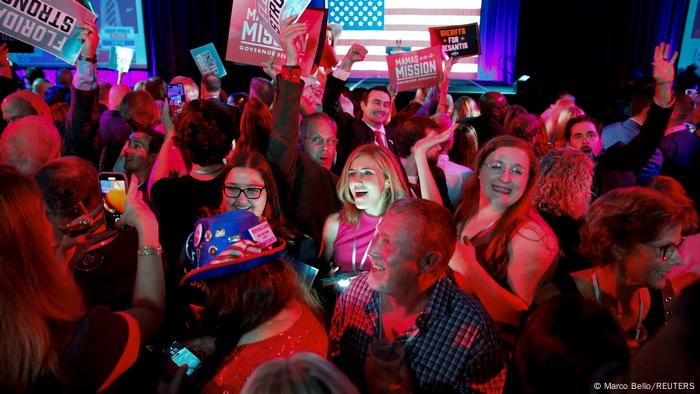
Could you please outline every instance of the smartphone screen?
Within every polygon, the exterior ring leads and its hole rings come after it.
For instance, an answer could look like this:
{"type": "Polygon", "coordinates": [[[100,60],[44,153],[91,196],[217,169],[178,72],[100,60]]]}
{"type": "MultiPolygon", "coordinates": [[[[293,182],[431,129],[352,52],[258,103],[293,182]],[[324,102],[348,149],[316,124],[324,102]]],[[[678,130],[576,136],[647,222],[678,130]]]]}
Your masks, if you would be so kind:
{"type": "Polygon", "coordinates": [[[200,367],[201,361],[187,348],[180,343],[175,341],[165,349],[165,353],[169,356],[170,360],[178,367],[186,364],[188,367],[186,374],[190,376],[200,367]]]}
{"type": "Polygon", "coordinates": [[[99,180],[102,197],[105,220],[106,225],[110,228],[114,229],[125,210],[126,192],[127,190],[126,175],[122,173],[106,173],[104,172],[99,174],[99,180]]]}
{"type": "Polygon", "coordinates": [[[170,105],[171,115],[175,116],[173,115],[180,113],[185,103],[185,96],[183,84],[179,83],[175,84],[168,84],[167,92],[170,105]]]}

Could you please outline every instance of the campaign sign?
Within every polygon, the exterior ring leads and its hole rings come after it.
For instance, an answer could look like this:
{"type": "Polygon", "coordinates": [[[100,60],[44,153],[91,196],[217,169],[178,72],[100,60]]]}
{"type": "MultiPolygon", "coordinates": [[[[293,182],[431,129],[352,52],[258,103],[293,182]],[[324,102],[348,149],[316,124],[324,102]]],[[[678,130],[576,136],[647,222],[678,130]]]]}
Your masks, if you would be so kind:
{"type": "Polygon", "coordinates": [[[442,57],[440,45],[424,49],[405,53],[390,55],[387,56],[388,69],[390,83],[396,86],[396,91],[406,91],[428,86],[438,85],[442,71],[442,57]]]}
{"type": "Polygon", "coordinates": [[[213,43],[208,43],[210,44],[195,48],[190,51],[201,74],[203,75],[209,73],[213,74],[220,78],[224,77],[227,73],[227,72],[213,43]]]}
{"type": "Polygon", "coordinates": [[[298,22],[298,18],[303,12],[309,4],[311,0],[285,0],[281,10],[280,21],[282,21],[291,16],[297,16],[294,22],[298,22]]]}
{"type": "Polygon", "coordinates": [[[450,57],[454,58],[471,56],[480,54],[479,28],[477,23],[471,23],[471,24],[440,27],[433,27],[429,28],[431,46],[441,45],[445,60],[450,57]]]}
{"type": "Polygon", "coordinates": [[[78,37],[83,30],[77,27],[79,21],[87,20],[94,22],[97,16],[74,0],[36,0],[12,1],[2,0],[0,4],[0,32],[8,35],[33,46],[44,50],[73,65],[80,54],[82,44],[78,41],[78,37]]]}
{"type": "Polygon", "coordinates": [[[106,68],[116,70],[119,72],[124,73],[128,72],[134,56],[134,49],[128,47],[112,46],[110,52],[110,60],[106,68]]]}
{"type": "MultiPolygon", "coordinates": [[[[278,40],[278,35],[272,31],[265,28],[256,5],[256,0],[235,0],[232,10],[226,56],[226,60],[251,65],[259,66],[274,56],[274,64],[280,66],[284,64],[286,56],[280,46],[278,40]]],[[[302,76],[309,76],[320,58],[323,47],[320,43],[324,41],[326,26],[326,9],[307,8],[297,22],[307,24],[308,37],[300,55],[299,64],[302,76]]]]}

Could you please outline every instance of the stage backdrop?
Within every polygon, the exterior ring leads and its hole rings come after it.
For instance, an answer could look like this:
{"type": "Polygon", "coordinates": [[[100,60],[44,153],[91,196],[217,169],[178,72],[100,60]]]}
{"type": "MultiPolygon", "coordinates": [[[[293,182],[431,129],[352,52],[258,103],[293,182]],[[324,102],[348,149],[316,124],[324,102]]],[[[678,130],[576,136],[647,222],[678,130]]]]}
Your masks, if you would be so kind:
{"type": "MultiPolygon", "coordinates": [[[[428,27],[480,23],[482,0],[443,0],[437,1],[415,0],[326,0],[326,6],[329,11],[328,22],[340,24],[343,28],[343,32],[336,44],[336,51],[340,60],[346,54],[352,44],[356,42],[362,43],[368,50],[368,55],[364,62],[356,63],[353,67],[352,78],[387,78],[386,46],[407,46],[414,50],[430,47],[428,27]]],[[[452,69],[453,78],[477,79],[479,56],[461,59],[452,69]]],[[[482,48],[489,46],[482,41],[482,48]]]]}

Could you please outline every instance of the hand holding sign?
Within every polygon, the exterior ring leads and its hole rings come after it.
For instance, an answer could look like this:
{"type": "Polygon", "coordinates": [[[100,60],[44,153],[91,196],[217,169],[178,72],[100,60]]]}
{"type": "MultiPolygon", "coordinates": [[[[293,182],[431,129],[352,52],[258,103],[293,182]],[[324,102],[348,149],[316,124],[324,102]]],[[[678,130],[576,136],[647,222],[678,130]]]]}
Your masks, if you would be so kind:
{"type": "Polygon", "coordinates": [[[100,39],[99,36],[99,31],[95,23],[87,20],[79,23],[78,27],[83,29],[78,39],[82,44],[81,53],[82,51],[83,56],[91,58],[96,58],[96,54],[100,39]]]}
{"type": "Polygon", "coordinates": [[[307,32],[307,27],[305,24],[297,23],[292,23],[297,16],[290,16],[281,22],[280,29],[280,44],[282,48],[287,56],[287,66],[297,66],[299,55],[304,49],[304,43],[307,32]]]}

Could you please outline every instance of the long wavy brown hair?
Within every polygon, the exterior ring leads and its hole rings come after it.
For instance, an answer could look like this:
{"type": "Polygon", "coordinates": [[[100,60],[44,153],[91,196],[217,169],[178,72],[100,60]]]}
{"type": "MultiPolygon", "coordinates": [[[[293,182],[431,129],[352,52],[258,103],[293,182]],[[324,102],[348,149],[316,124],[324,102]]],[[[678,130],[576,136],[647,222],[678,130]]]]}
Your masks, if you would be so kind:
{"type": "Polygon", "coordinates": [[[82,295],[70,272],[58,261],[52,248],[52,234],[39,189],[34,180],[21,174],[12,167],[0,165],[0,262],[0,275],[4,282],[0,288],[0,333],[0,392],[24,392],[30,390],[36,383],[45,378],[60,379],[58,353],[66,343],[68,331],[84,314],[82,295]]]}
{"type": "Polygon", "coordinates": [[[534,217],[534,211],[531,205],[531,198],[533,187],[536,183],[539,171],[539,166],[533,150],[529,143],[519,138],[511,136],[500,136],[489,141],[478,153],[474,173],[464,187],[462,201],[455,214],[459,234],[463,229],[465,224],[478,212],[481,192],[480,185],[480,175],[487,157],[496,150],[503,147],[512,147],[517,148],[525,152],[529,159],[528,174],[529,178],[522,197],[505,211],[495,224],[494,235],[488,243],[485,253],[485,261],[479,261],[494,277],[505,278],[508,264],[510,257],[508,250],[508,245],[520,228],[534,217]]]}

